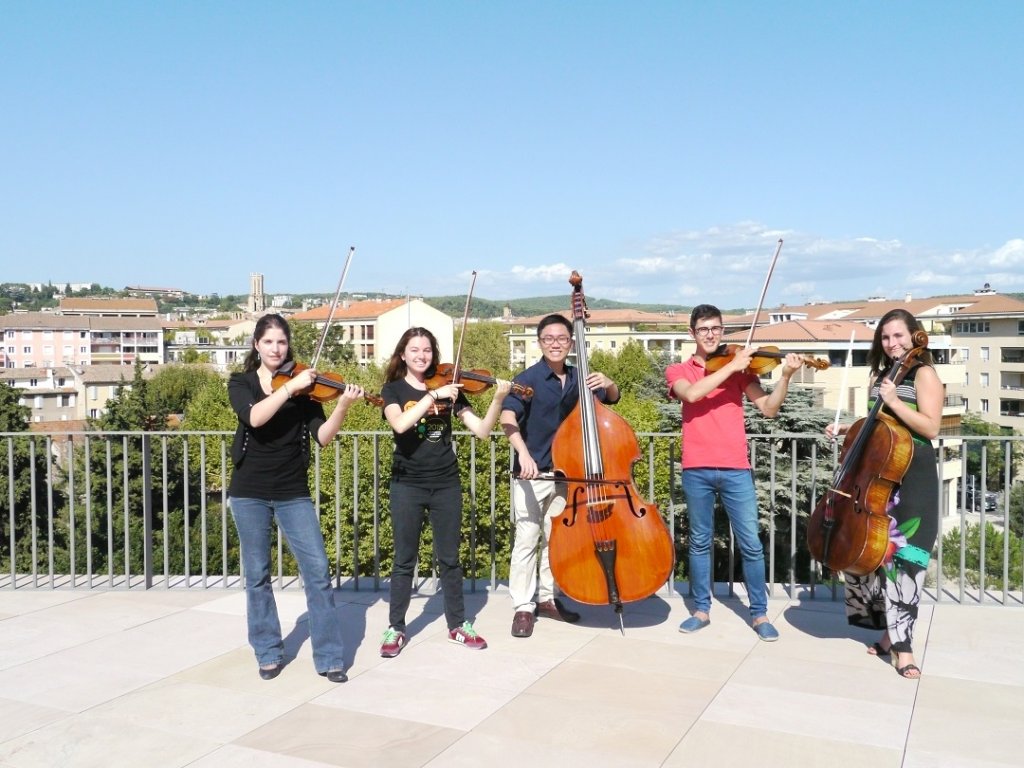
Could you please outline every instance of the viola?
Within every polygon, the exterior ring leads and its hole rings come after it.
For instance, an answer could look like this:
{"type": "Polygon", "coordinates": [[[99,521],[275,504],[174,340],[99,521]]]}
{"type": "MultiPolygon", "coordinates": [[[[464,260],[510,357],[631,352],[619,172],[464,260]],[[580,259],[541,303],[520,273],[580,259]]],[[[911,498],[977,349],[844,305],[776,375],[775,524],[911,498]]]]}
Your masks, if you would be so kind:
{"type": "Polygon", "coordinates": [[[552,523],[549,545],[550,563],[555,579],[566,594],[584,604],[613,605],[621,620],[622,603],[647,598],[666,582],[674,563],[674,544],[656,505],[641,498],[633,479],[633,468],[641,457],[636,435],[625,419],[598,401],[585,382],[590,372],[585,352],[586,313],[580,274],[574,271],[569,281],[573,286],[574,335],[577,341],[577,361],[578,403],[557,429],[551,448],[555,477],[567,483],[567,506],[552,523]]]}
{"type": "MultiPolygon", "coordinates": [[[[479,394],[497,383],[497,379],[487,370],[483,369],[459,370],[456,376],[454,364],[448,363],[438,364],[434,375],[425,380],[428,389],[433,390],[449,384],[456,383],[462,384],[463,391],[472,394],[479,394]]],[[[527,399],[533,396],[533,388],[513,382],[510,390],[527,399]]]]}
{"type": "MultiPolygon", "coordinates": [[[[294,394],[305,396],[321,404],[332,401],[340,396],[347,386],[343,378],[335,373],[318,372],[312,386],[294,394]]],[[[271,383],[272,389],[276,390],[293,380],[298,373],[306,370],[310,367],[295,361],[290,361],[277,370],[272,378],[271,383]]],[[[365,401],[377,407],[383,407],[384,403],[380,396],[367,393],[363,395],[365,401]]]]}
{"type": "MultiPolygon", "coordinates": [[[[787,354],[779,350],[778,346],[764,346],[755,350],[751,363],[747,368],[747,372],[758,376],[766,374],[778,366],[787,354]]],[[[705,365],[706,372],[714,372],[722,368],[734,359],[737,352],[744,348],[739,345],[733,344],[727,345],[723,344],[706,358],[705,365]]],[[[808,355],[801,355],[801,359],[806,367],[822,370],[829,369],[830,362],[808,355]]]]}
{"type": "MultiPolygon", "coordinates": [[[[818,502],[808,521],[807,528],[808,549],[813,558],[832,570],[863,576],[875,571],[883,561],[889,542],[889,502],[901,483],[913,457],[913,441],[909,431],[890,416],[880,411],[884,401],[879,397],[868,415],[854,423],[847,432],[839,464],[830,487],[818,502]]],[[[886,378],[898,385],[912,367],[921,364],[915,358],[927,348],[927,334],[918,330],[913,337],[914,347],[895,362],[886,374],[886,378]]]]}

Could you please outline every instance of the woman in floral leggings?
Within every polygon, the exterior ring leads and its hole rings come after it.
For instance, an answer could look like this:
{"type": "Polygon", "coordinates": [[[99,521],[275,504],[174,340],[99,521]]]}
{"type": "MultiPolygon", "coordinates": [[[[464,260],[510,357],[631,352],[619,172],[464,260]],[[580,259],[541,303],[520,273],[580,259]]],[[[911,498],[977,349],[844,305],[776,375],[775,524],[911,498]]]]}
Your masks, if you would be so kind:
{"type": "MultiPolygon", "coordinates": [[[[880,639],[868,649],[869,653],[891,657],[893,665],[902,677],[919,678],[921,673],[915,662],[912,646],[913,632],[930,556],[937,535],[939,506],[936,455],[930,441],[939,433],[944,392],[928,350],[916,355],[917,366],[912,368],[897,385],[885,378],[886,370],[913,348],[912,336],[921,326],[907,310],[895,309],[884,315],[877,327],[868,359],[875,382],[870,392],[869,407],[880,397],[885,411],[908,430],[913,440],[913,455],[900,487],[890,502],[889,545],[882,564],[875,572],[862,577],[845,574],[847,619],[851,625],[884,631],[880,639]]],[[[829,424],[825,433],[833,438],[833,427],[829,424]]],[[[842,425],[837,434],[844,434],[850,426],[842,425]]]]}

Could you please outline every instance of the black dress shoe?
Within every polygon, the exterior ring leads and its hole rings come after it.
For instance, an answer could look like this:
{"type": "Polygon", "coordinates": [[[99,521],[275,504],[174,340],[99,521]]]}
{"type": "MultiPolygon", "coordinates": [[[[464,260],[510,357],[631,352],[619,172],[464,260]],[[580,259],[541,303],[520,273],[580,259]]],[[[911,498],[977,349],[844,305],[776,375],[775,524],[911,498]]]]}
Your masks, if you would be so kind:
{"type": "Polygon", "coordinates": [[[569,610],[557,598],[542,603],[538,603],[535,611],[537,615],[550,619],[572,623],[578,622],[581,617],[579,613],[569,610]]]}
{"type": "Polygon", "coordinates": [[[283,668],[283,664],[280,663],[272,667],[267,668],[261,667],[259,669],[259,675],[262,680],[271,680],[277,677],[281,672],[283,668]]]}
{"type": "Polygon", "coordinates": [[[344,670],[336,669],[338,670],[330,670],[325,673],[321,673],[321,675],[326,677],[331,683],[344,683],[348,681],[348,677],[344,670]]]}

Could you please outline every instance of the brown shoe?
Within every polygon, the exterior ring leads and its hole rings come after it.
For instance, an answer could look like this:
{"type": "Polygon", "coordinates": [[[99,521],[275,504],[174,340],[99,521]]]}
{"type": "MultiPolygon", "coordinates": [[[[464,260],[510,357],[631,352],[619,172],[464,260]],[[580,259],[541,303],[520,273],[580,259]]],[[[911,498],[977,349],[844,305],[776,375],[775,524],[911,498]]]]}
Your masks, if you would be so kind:
{"type": "Polygon", "coordinates": [[[550,619],[571,623],[575,623],[581,618],[579,613],[569,610],[557,598],[542,603],[538,603],[535,610],[535,614],[550,619]]]}
{"type": "Polygon", "coordinates": [[[514,616],[511,631],[512,637],[529,638],[532,634],[534,623],[534,617],[532,613],[528,611],[517,611],[514,616]]]}

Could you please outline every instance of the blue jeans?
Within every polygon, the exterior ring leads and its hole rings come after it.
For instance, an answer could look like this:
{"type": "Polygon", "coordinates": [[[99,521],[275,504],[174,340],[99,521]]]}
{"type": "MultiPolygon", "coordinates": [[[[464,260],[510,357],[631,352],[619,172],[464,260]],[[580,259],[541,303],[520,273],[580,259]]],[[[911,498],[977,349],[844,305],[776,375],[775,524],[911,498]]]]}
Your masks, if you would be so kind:
{"type": "Polygon", "coordinates": [[[406,615],[410,602],[414,574],[425,510],[428,514],[433,531],[433,555],[438,568],[442,589],[447,626],[451,629],[461,626],[465,619],[462,570],[459,555],[462,515],[462,492],[458,481],[438,488],[429,488],[392,481],[390,486],[391,516],[394,539],[394,562],[390,582],[389,625],[395,629],[404,632],[406,628],[406,615]]]}
{"type": "Polygon", "coordinates": [[[682,484],[685,495],[689,520],[689,578],[696,611],[709,612],[711,605],[711,558],[714,527],[714,506],[716,494],[720,496],[727,513],[741,553],[744,578],[748,592],[752,620],[767,615],[767,593],[763,547],[759,537],[757,499],[750,470],[703,468],[682,470],[682,484]]]}
{"type": "Polygon", "coordinates": [[[230,507],[239,534],[246,587],[248,638],[260,666],[282,663],[284,648],[279,618],[271,583],[272,522],[275,518],[298,565],[305,592],[314,665],[318,673],[344,669],[343,645],[340,616],[335,608],[334,595],[318,515],[309,496],[279,501],[259,499],[230,497],[230,507]]]}

